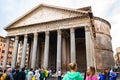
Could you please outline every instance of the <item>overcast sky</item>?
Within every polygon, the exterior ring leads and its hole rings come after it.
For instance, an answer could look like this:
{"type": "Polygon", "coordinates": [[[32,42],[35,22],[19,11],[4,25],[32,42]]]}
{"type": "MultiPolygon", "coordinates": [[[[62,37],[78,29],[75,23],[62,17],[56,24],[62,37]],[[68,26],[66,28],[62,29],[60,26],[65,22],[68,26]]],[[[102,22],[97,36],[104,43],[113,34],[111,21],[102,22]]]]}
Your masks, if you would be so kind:
{"type": "Polygon", "coordinates": [[[117,46],[118,48],[120,45],[120,0],[0,0],[0,35],[6,36],[6,32],[3,29],[3,27],[7,26],[10,23],[17,18],[24,14],[31,9],[41,3],[50,4],[60,6],[72,8],[79,8],[88,6],[92,6],[92,10],[94,14],[94,16],[97,16],[105,19],[110,22],[112,27],[111,29],[112,43],[114,52],[117,46]]]}

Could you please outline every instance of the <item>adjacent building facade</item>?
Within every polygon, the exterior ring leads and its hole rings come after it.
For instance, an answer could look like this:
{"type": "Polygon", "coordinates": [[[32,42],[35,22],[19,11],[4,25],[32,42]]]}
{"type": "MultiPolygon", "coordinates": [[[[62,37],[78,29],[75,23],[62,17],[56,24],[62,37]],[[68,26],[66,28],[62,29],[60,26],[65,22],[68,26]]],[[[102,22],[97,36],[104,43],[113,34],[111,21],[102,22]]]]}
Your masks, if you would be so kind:
{"type": "MultiPolygon", "coordinates": [[[[6,50],[5,46],[6,38],[2,36],[0,36],[0,65],[2,68],[3,62],[3,58],[5,54],[5,48],[6,50]]],[[[10,66],[11,66],[12,59],[13,47],[14,43],[11,39],[10,44],[9,50],[7,56],[7,60],[6,64],[10,66]]]]}
{"type": "MultiPolygon", "coordinates": [[[[22,53],[22,51],[23,47],[22,49],[23,45],[21,40],[18,45],[18,52],[17,57],[16,66],[19,67],[21,63],[22,53]]],[[[28,67],[29,66],[28,63],[29,52],[30,46],[29,48],[29,44],[27,44],[27,48],[25,60],[25,66],[28,67]]]]}
{"type": "Polygon", "coordinates": [[[116,53],[114,57],[115,61],[115,64],[120,66],[120,47],[117,47],[116,49],[116,53]]]}
{"type": "MultiPolygon", "coordinates": [[[[56,68],[58,71],[58,69],[62,69],[62,71],[67,71],[68,69],[68,64],[71,62],[76,62],[78,65],[78,70],[81,71],[85,71],[88,66],[94,66],[98,69],[109,67],[114,65],[113,54],[111,42],[111,37],[110,33],[111,25],[105,20],[101,18],[93,16],[93,14],[91,10],[91,7],[87,7],[78,9],[65,8],[51,5],[41,4],[36,7],[15,21],[6,27],[5,28],[8,34],[7,33],[6,48],[5,55],[9,54],[8,53],[9,47],[9,42],[10,38],[15,38],[14,52],[13,57],[12,64],[12,68],[15,68],[17,64],[17,58],[19,46],[19,43],[22,43],[22,48],[21,57],[20,68],[25,67],[25,65],[27,46],[27,44],[29,48],[28,53],[28,62],[27,64],[29,68],[43,67],[46,69],[52,67],[56,68]]],[[[8,56],[4,56],[4,62],[3,67],[6,67],[7,57],[8,56]]]]}

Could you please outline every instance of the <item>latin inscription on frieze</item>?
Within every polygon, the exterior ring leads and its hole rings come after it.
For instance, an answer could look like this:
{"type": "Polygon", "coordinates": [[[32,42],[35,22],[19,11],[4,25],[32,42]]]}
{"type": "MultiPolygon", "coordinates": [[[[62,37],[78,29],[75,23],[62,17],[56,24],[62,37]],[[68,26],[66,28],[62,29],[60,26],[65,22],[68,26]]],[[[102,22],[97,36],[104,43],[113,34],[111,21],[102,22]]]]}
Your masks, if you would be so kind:
{"type": "Polygon", "coordinates": [[[89,23],[89,22],[85,20],[86,21],[82,20],[84,21],[76,20],[68,21],[70,20],[66,21],[68,20],[61,22],[55,22],[54,24],[54,22],[50,24],[45,24],[37,25],[29,26],[21,28],[18,28],[17,30],[17,28],[13,30],[12,29],[9,31],[8,32],[8,36],[21,35],[33,33],[40,32],[50,31],[54,30],[63,29],[68,29],[76,27],[82,27],[90,24],[89,23]]]}

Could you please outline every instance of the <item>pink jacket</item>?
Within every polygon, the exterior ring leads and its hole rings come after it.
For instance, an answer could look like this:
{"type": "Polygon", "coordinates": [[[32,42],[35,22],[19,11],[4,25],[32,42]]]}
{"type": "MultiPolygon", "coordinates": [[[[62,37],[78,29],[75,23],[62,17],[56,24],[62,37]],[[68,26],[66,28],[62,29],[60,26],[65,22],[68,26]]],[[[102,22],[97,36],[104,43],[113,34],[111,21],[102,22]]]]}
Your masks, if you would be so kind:
{"type": "Polygon", "coordinates": [[[93,75],[91,79],[89,76],[86,76],[86,80],[99,80],[97,76],[95,75],[93,75]]]}

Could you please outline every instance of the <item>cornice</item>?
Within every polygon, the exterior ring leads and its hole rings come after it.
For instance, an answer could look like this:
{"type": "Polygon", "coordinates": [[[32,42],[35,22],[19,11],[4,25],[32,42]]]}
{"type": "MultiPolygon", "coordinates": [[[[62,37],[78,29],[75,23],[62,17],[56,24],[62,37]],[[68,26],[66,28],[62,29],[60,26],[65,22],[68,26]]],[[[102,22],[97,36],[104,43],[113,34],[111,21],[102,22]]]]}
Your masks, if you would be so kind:
{"type": "Polygon", "coordinates": [[[96,17],[94,15],[94,20],[99,20],[109,25],[109,26],[111,30],[111,24],[106,20],[102,18],[96,17]]]}

